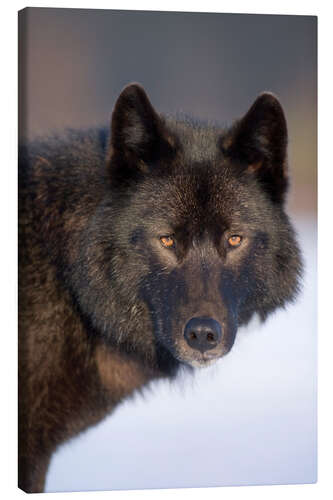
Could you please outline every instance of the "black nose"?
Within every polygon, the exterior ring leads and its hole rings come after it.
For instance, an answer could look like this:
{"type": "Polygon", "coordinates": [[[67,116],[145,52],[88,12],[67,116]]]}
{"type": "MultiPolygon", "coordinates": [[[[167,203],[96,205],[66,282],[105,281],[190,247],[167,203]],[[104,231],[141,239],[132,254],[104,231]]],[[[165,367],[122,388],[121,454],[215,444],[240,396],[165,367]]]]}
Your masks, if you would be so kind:
{"type": "Polygon", "coordinates": [[[222,336],[222,332],[221,325],[215,320],[211,318],[194,317],[186,324],[184,332],[184,337],[191,348],[201,351],[202,353],[215,347],[216,347],[221,340],[222,336]]]}

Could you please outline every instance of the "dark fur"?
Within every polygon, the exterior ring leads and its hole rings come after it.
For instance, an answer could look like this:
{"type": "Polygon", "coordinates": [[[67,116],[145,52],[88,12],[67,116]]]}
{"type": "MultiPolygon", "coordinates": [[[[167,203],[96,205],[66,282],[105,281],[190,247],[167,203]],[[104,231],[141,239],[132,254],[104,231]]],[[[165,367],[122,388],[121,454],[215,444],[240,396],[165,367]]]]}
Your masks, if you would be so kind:
{"type": "Polygon", "coordinates": [[[195,123],[191,121],[161,118],[153,109],[141,87],[131,84],[122,93],[114,108],[110,141],[106,130],[70,131],[66,135],[22,146],[20,152],[20,201],[19,314],[20,318],[19,363],[19,486],[28,493],[42,491],[50,457],[59,444],[99,421],[123,399],[155,378],[174,376],[182,365],[204,364],[204,360],[183,341],[184,326],[191,317],[206,316],[214,318],[223,326],[223,340],[216,351],[217,358],[228,352],[232,346],[238,325],[246,324],[256,312],[263,318],[295,297],[301,269],[300,256],[292,228],[283,207],[287,184],[287,130],[283,112],[276,98],[269,94],[261,95],[244,118],[227,130],[195,123]],[[235,233],[243,236],[242,246],[234,249],[228,248],[227,237],[235,233]],[[173,233],[176,243],[173,249],[162,248],[159,237],[173,233]]]}

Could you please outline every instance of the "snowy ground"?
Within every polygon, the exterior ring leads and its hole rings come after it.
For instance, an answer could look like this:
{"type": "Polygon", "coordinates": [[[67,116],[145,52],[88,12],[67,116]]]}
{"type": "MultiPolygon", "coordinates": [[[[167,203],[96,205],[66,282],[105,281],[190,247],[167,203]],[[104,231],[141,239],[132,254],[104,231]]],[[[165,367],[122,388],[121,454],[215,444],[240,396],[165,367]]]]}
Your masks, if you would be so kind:
{"type": "Polygon", "coordinates": [[[240,331],[232,352],[215,366],[198,371],[194,377],[186,376],[174,383],[158,382],[145,395],[126,402],[99,425],[63,446],[53,457],[46,483],[46,491],[100,490],[264,484],[309,483],[316,481],[316,297],[316,220],[299,218],[295,222],[298,229],[306,265],[306,273],[303,292],[297,304],[277,313],[262,326],[255,322],[246,330],[240,331]]]}

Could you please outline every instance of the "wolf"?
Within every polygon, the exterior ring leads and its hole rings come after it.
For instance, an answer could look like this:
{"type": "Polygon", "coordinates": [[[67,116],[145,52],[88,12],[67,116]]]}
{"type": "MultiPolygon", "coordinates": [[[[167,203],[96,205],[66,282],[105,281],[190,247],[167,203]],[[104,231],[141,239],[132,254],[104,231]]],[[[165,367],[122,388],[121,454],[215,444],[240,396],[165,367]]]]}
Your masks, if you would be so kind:
{"type": "Polygon", "coordinates": [[[100,421],[127,397],[159,378],[174,378],[183,366],[191,370],[213,364],[231,350],[239,326],[247,324],[255,313],[264,321],[270,313],[296,299],[302,273],[302,258],[293,228],[285,211],[285,202],[289,178],[287,162],[287,127],[284,112],[277,98],[271,93],[261,93],[243,117],[227,128],[203,123],[187,117],[167,117],[157,113],[140,84],[129,84],[121,93],[114,106],[110,129],[69,130],[63,134],[24,143],[20,146],[19,169],[19,487],[27,492],[43,492],[50,457],[60,444],[100,421]]]}

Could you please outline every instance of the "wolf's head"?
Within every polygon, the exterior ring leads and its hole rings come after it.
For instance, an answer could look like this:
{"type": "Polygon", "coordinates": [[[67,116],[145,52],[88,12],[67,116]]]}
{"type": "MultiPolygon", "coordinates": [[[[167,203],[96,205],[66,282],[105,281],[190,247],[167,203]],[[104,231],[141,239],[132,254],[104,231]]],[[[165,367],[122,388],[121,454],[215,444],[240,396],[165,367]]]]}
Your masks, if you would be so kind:
{"type": "Polygon", "coordinates": [[[301,268],[300,255],[293,231],[283,207],[288,183],[287,160],[287,128],[283,111],[277,99],[270,93],[261,94],[243,118],[226,130],[185,120],[162,118],[154,109],[140,85],[132,84],[125,88],[116,102],[112,117],[111,139],[108,163],[110,186],[110,195],[101,205],[95,217],[101,230],[98,237],[103,248],[103,275],[108,276],[111,297],[107,314],[107,298],[99,297],[105,304],[103,316],[104,323],[113,322],[112,337],[115,343],[126,345],[128,350],[150,353],[147,358],[155,353],[160,362],[180,362],[195,366],[209,364],[228,352],[232,347],[238,326],[247,323],[255,312],[264,320],[269,313],[293,299],[297,291],[301,268]]]}

